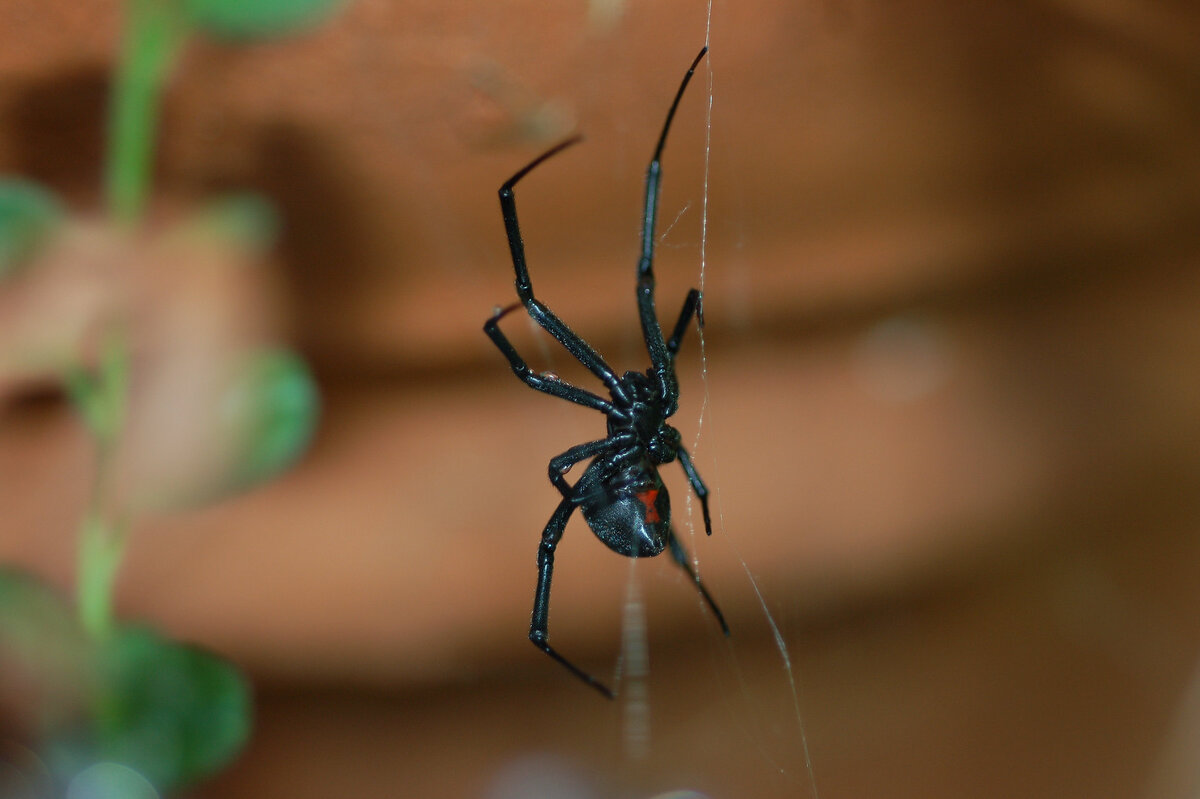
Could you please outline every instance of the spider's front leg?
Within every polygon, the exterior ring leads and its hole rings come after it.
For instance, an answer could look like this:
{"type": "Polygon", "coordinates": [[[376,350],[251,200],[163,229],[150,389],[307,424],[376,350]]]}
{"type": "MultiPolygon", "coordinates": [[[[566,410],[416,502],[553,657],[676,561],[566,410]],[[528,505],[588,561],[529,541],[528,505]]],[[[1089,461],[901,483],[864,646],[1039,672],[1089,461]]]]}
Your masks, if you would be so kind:
{"type": "Polygon", "coordinates": [[[618,378],[611,368],[591,346],[573,331],[543,303],[535,297],[528,271],[524,247],[518,219],[514,189],[516,184],[532,170],[549,158],[582,139],[576,135],[547,150],[504,182],[499,190],[499,200],[515,273],[515,286],[518,297],[532,319],[555,338],[578,361],[601,380],[615,397],[624,398],[623,389],[618,378]]]}
{"type": "Polygon", "coordinates": [[[559,379],[542,376],[534,372],[517,352],[499,327],[499,322],[505,315],[522,306],[517,303],[498,311],[484,323],[483,330],[508,360],[513,371],[519,379],[536,390],[607,413],[611,412],[613,407],[610,402],[584,389],[576,387],[559,379]]]}
{"type": "Polygon", "coordinates": [[[654,247],[662,170],[661,162],[664,146],[674,117],[683,95],[699,63],[708,50],[704,46],[699,52],[685,74],[670,107],[645,178],[642,230],[642,250],[638,266],[637,300],[644,341],[660,386],[660,390],[666,401],[665,417],[675,413],[678,397],[678,382],[674,371],[673,354],[664,338],[655,308],[655,278],[653,270],[654,247]]]}
{"type": "Polygon", "coordinates": [[[529,635],[532,643],[579,678],[611,700],[614,696],[613,692],[598,680],[569,661],[548,644],[548,620],[550,592],[555,550],[576,503],[570,499],[563,499],[554,511],[543,532],[537,559],[539,572],[529,635]]]}

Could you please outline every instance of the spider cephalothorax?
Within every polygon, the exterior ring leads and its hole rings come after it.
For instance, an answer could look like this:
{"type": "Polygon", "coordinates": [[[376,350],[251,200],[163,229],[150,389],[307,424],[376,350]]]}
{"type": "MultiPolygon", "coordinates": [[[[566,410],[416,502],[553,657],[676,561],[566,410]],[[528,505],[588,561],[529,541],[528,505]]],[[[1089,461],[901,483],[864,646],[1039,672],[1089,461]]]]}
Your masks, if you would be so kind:
{"type": "Polygon", "coordinates": [[[681,440],[679,432],[665,422],[667,415],[663,406],[662,395],[649,374],[638,372],[626,372],[621,381],[625,391],[626,401],[614,401],[614,412],[608,417],[608,431],[610,438],[631,432],[639,445],[645,449],[654,464],[668,463],[676,459],[681,440]]]}
{"type": "Polygon", "coordinates": [[[529,636],[536,646],[608,697],[613,696],[607,687],[560,655],[548,642],[549,597],[555,550],[571,513],[578,507],[592,532],[612,550],[630,557],[654,556],[669,548],[674,560],[689,574],[727,636],[729,631],[722,614],[700,580],[671,526],[669,495],[657,467],[678,460],[700,501],[706,533],[712,535],[706,488],[676,430],[665,422],[677,410],[679,391],[674,362],[682,337],[694,317],[702,323],[699,291],[689,291],[670,338],[665,339],[655,311],[653,256],[657,204],[661,175],[661,155],[672,120],[685,89],[707,48],[703,48],[689,67],[671,105],[646,176],[641,255],[638,266],[637,301],[642,333],[652,365],[646,372],[626,372],[618,377],[601,356],[533,295],[512,191],[516,183],[545,160],[580,140],[576,137],[558,144],[518,171],[499,190],[500,204],[516,278],[517,303],[496,312],[484,325],[484,330],[508,360],[515,374],[531,388],[603,412],[607,418],[607,437],[574,446],[550,461],[547,473],[563,497],[543,531],[538,554],[539,573],[529,636]],[[500,319],[520,306],[606,386],[611,400],[529,368],[499,328],[500,319]],[[564,477],[574,465],[592,459],[574,486],[564,477]]]}

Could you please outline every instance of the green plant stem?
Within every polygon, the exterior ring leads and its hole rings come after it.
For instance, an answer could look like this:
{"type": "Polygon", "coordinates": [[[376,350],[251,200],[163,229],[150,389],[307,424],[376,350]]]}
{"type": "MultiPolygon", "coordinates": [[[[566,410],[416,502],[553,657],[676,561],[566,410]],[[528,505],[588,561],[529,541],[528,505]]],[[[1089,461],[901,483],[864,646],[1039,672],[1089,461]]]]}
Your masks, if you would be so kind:
{"type": "Polygon", "coordinates": [[[80,622],[86,632],[95,640],[106,638],[114,629],[113,599],[115,580],[124,553],[126,537],[126,525],[105,520],[94,511],[89,511],[82,522],[78,547],[77,580],[77,601],[80,622]]]}
{"type": "Polygon", "coordinates": [[[96,468],[91,500],[80,526],[77,555],[77,599],[80,622],[88,634],[97,639],[107,636],[113,628],[113,592],[115,578],[123,556],[128,522],[119,516],[111,499],[114,453],[124,427],[128,389],[129,351],[124,337],[113,333],[104,343],[99,368],[93,373],[83,369],[72,370],[67,376],[67,385],[74,403],[92,434],[96,448],[96,468]]]}
{"type": "Polygon", "coordinates": [[[163,86],[185,37],[185,25],[177,4],[169,0],[127,0],[125,7],[125,27],[119,60],[115,73],[110,106],[105,185],[106,199],[110,213],[121,223],[131,226],[141,218],[149,189],[151,166],[154,155],[163,86]]]}

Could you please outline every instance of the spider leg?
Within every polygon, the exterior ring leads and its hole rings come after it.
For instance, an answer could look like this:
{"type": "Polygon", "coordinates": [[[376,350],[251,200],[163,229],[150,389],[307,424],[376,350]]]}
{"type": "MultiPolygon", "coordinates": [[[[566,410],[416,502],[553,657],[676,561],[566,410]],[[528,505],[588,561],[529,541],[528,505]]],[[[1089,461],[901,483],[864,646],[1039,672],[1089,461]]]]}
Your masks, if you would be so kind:
{"type": "Polygon", "coordinates": [[[667,343],[667,348],[673,359],[681,347],[682,338],[693,315],[697,316],[699,327],[704,327],[702,302],[700,292],[696,289],[691,289],[686,298],[682,309],[671,336],[667,343]]]}
{"type": "Polygon", "coordinates": [[[505,315],[522,306],[515,304],[499,311],[484,323],[484,331],[508,359],[515,374],[530,387],[548,394],[610,414],[614,408],[610,402],[590,392],[560,380],[541,376],[533,371],[520,356],[500,329],[498,323],[505,315]]]}
{"type": "Polygon", "coordinates": [[[645,182],[645,196],[642,233],[642,252],[639,262],[637,296],[641,324],[644,338],[653,368],[658,378],[662,395],[667,400],[663,415],[670,416],[677,410],[678,383],[673,364],[672,354],[666,342],[655,310],[653,260],[657,210],[661,178],[661,156],[672,121],[683,94],[695,71],[696,67],[708,50],[705,46],[695,58],[682,80],[667,115],[652,159],[648,167],[645,182]]]}
{"type": "Polygon", "coordinates": [[[552,459],[548,465],[549,479],[566,499],[573,499],[578,503],[581,499],[576,491],[576,487],[567,482],[564,476],[575,464],[587,458],[608,452],[612,453],[633,443],[633,437],[626,433],[574,446],[552,459]]]}
{"type": "Polygon", "coordinates": [[[549,149],[517,172],[500,186],[499,197],[502,214],[515,272],[515,287],[518,296],[531,318],[550,334],[582,364],[602,381],[615,396],[624,398],[624,392],[616,375],[611,368],[591,346],[573,331],[546,306],[534,297],[517,215],[514,187],[524,176],[550,157],[581,140],[580,136],[575,136],[549,149]]]}
{"type": "Polygon", "coordinates": [[[706,534],[711,536],[712,531],[708,500],[708,490],[695,467],[688,452],[684,448],[680,447],[677,452],[678,459],[693,489],[700,501],[706,534]]]}
{"type": "Polygon", "coordinates": [[[558,505],[543,532],[537,559],[539,571],[529,634],[532,643],[579,678],[610,699],[614,698],[613,692],[599,681],[569,661],[548,644],[548,623],[549,601],[555,549],[561,538],[567,522],[577,503],[569,499],[563,499],[558,505]]]}
{"type": "Polygon", "coordinates": [[[672,530],[670,536],[669,545],[673,559],[685,570],[697,587],[701,595],[713,612],[719,625],[726,636],[730,636],[730,630],[722,613],[698,576],[687,553],[672,530]]]}

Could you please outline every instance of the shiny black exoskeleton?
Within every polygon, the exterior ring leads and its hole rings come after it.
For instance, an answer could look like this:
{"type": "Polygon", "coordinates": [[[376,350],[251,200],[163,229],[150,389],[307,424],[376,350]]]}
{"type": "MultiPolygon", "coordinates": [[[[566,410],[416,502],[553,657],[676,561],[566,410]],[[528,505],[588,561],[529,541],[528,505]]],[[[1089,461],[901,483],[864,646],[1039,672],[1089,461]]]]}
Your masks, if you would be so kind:
{"type": "Polygon", "coordinates": [[[571,513],[578,507],[590,528],[611,550],[630,557],[651,557],[669,548],[674,560],[689,574],[727,636],[729,631],[722,614],[700,580],[671,526],[669,495],[657,467],[678,459],[701,504],[706,533],[711,535],[708,492],[681,442],[679,432],[665,421],[677,411],[679,392],[674,362],[682,337],[694,316],[702,327],[701,293],[694,289],[689,292],[670,338],[665,339],[655,311],[653,261],[657,205],[661,175],[661,155],[674,114],[691,77],[708,48],[703,48],[689,67],[671,105],[646,175],[641,254],[638,269],[637,299],[641,328],[652,366],[645,372],[627,372],[618,377],[600,355],[534,296],[527,268],[513,192],[515,184],[546,159],[579,141],[578,136],[558,144],[515,173],[499,190],[501,209],[516,277],[515,285],[520,302],[495,312],[483,329],[509,361],[516,376],[536,390],[603,412],[608,417],[607,437],[575,446],[550,461],[549,478],[563,497],[543,531],[537,559],[539,572],[529,636],[536,646],[611,699],[611,690],[559,654],[548,644],[548,612],[554,553],[571,513]],[[606,386],[610,399],[530,369],[498,327],[500,320],[507,314],[521,307],[606,386]],[[593,459],[573,486],[564,477],[575,464],[593,459]]]}

